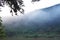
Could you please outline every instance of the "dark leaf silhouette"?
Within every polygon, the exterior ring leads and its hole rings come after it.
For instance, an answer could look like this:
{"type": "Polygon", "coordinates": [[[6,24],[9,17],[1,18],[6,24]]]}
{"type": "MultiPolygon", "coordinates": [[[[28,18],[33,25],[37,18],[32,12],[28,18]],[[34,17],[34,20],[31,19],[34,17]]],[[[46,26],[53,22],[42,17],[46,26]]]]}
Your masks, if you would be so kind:
{"type": "Polygon", "coordinates": [[[39,0],[32,0],[32,2],[41,1],[39,0]]]}
{"type": "MultiPolygon", "coordinates": [[[[11,7],[10,13],[16,12],[15,13],[16,16],[18,11],[23,14],[24,13],[24,9],[22,8],[24,5],[22,0],[0,0],[0,6],[4,7],[2,6],[5,4],[9,5],[10,9],[11,7]]],[[[39,0],[32,0],[32,2],[41,1],[39,0]]],[[[13,14],[12,13],[12,15],[13,15],[13,14]]]]}
{"type": "Polygon", "coordinates": [[[0,0],[0,6],[3,6],[5,4],[9,5],[10,9],[11,7],[10,13],[15,12],[15,15],[17,15],[17,11],[20,11],[20,13],[24,13],[24,9],[20,7],[24,6],[23,3],[23,1],[21,0],[0,0]],[[2,3],[3,3],[3,4],[2,5],[2,3]],[[22,10],[22,11],[21,12],[21,10],[22,10]]]}

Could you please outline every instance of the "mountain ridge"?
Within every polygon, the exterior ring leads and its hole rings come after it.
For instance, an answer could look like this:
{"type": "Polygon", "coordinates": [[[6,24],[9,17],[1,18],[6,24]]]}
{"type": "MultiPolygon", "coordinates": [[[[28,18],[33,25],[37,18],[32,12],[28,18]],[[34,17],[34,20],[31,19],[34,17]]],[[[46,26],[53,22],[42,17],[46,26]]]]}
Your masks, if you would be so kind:
{"type": "MultiPolygon", "coordinates": [[[[13,23],[9,23],[12,25],[9,25],[7,22],[8,25],[7,26],[13,26],[10,28],[11,27],[7,28],[9,30],[20,31],[20,30],[25,31],[23,30],[28,31],[38,32],[36,31],[40,32],[45,31],[50,31],[51,32],[56,31],[54,32],[59,31],[60,33],[60,4],[57,4],[57,5],[47,8],[37,10],[33,12],[31,12],[31,13],[24,16],[22,17],[24,17],[21,21],[15,20],[17,21],[13,23]],[[57,8],[56,9],[56,7],[57,7],[57,8]],[[19,28],[20,28],[20,29],[19,30],[19,28]]],[[[19,20],[20,20],[20,19],[19,18],[19,20]]]]}

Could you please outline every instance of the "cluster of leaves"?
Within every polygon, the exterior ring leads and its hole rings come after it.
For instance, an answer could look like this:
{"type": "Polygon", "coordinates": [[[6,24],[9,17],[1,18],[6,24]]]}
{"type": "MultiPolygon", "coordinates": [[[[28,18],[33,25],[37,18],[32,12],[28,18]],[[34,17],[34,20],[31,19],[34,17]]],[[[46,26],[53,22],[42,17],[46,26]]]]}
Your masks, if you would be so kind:
{"type": "MultiPolygon", "coordinates": [[[[17,15],[17,11],[21,12],[19,13],[24,13],[24,9],[21,7],[25,6],[23,5],[23,1],[21,0],[0,0],[0,6],[4,7],[3,6],[4,4],[8,4],[11,9],[10,11],[12,14],[12,16],[14,11],[15,13],[15,15],[17,15]]],[[[39,0],[32,0],[32,2],[41,1],[39,0]]]]}
{"type": "Polygon", "coordinates": [[[32,0],[32,2],[41,1],[39,0],[32,0]]]}
{"type": "Polygon", "coordinates": [[[10,9],[11,8],[10,12],[13,13],[14,11],[16,16],[17,15],[17,11],[21,12],[19,13],[24,13],[24,9],[22,7],[23,5],[24,7],[23,2],[22,0],[0,0],[3,2],[0,2],[0,6],[3,6],[5,4],[9,5],[10,9]],[[2,5],[2,3],[3,3],[3,4],[2,5]]]}
{"type": "Polygon", "coordinates": [[[0,18],[0,40],[3,39],[5,39],[6,35],[5,34],[4,26],[3,28],[1,17],[0,18]]]}

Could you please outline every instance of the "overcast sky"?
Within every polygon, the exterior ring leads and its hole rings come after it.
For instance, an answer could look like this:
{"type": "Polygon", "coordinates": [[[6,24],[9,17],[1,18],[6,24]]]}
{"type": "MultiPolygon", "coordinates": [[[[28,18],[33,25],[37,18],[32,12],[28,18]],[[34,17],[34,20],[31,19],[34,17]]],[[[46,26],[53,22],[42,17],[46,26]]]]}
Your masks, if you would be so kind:
{"type": "MultiPolygon", "coordinates": [[[[40,0],[39,2],[31,3],[31,0],[23,0],[24,2],[25,8],[24,6],[25,13],[28,13],[35,10],[44,8],[52,6],[60,3],[60,0],[40,0]]],[[[1,9],[4,11],[0,12],[1,13],[0,16],[9,16],[10,15],[11,16],[10,12],[9,14],[9,10],[8,6],[5,6],[5,7],[1,9]]],[[[21,13],[20,15],[22,15],[21,13]]]]}

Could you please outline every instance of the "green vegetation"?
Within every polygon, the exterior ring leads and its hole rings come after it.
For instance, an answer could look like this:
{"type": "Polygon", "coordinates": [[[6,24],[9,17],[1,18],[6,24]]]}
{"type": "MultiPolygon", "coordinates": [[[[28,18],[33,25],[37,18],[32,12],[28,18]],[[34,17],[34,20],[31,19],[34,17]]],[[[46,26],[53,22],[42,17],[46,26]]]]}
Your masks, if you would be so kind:
{"type": "Polygon", "coordinates": [[[39,34],[41,33],[37,34],[39,33],[29,34],[30,33],[26,34],[24,34],[20,35],[22,34],[18,35],[17,33],[17,36],[8,37],[7,40],[60,40],[60,35],[58,34],[56,34],[52,32],[50,34],[46,33],[39,34]]]}
{"type": "Polygon", "coordinates": [[[60,37],[60,35],[58,31],[53,32],[55,31],[35,31],[35,29],[31,29],[33,30],[27,28],[25,29],[21,27],[17,28],[12,28],[5,30],[7,31],[7,35],[8,37],[12,37],[17,36],[18,37],[19,35],[19,37],[32,38],[41,38],[39,37],[49,38],[60,37]]]}
{"type": "Polygon", "coordinates": [[[4,26],[2,25],[2,21],[0,16],[0,40],[1,40],[5,39],[6,35],[5,34],[4,26]]]}

